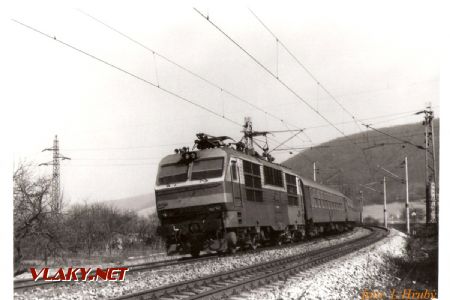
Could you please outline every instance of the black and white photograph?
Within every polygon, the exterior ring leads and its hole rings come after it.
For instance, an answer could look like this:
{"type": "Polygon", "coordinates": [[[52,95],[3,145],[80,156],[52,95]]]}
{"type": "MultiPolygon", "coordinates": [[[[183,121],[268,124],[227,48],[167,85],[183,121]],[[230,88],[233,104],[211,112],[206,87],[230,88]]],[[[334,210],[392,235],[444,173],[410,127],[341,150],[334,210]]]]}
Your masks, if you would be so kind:
{"type": "Polygon", "coordinates": [[[446,281],[448,269],[446,232],[448,228],[445,179],[448,164],[441,164],[441,148],[445,160],[446,137],[445,102],[445,25],[445,6],[439,2],[411,1],[154,1],[16,2],[4,9],[5,44],[2,113],[2,231],[2,290],[6,299],[231,299],[235,300],[356,299],[446,299],[450,294],[446,281]]]}

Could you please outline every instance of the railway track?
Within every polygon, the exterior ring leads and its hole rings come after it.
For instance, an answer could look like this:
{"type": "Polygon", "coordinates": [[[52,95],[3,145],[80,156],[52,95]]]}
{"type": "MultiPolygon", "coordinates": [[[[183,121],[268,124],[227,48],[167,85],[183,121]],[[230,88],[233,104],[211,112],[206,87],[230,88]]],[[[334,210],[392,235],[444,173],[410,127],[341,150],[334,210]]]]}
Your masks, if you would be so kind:
{"type": "MultiPolygon", "coordinates": [[[[135,272],[151,270],[176,265],[199,262],[200,261],[206,261],[219,258],[218,254],[206,254],[198,258],[187,257],[183,257],[178,259],[171,259],[139,264],[119,266],[129,268],[128,274],[135,272]]],[[[67,284],[72,282],[62,281],[45,281],[42,279],[38,279],[36,282],[32,279],[20,279],[14,281],[14,290],[16,291],[38,287],[47,287],[58,284],[67,284]]],[[[322,237],[316,240],[309,240],[314,243],[317,243],[323,240],[327,240],[335,238],[338,235],[333,235],[329,237],[322,237]]],[[[264,251],[273,249],[281,247],[279,246],[270,246],[268,247],[258,248],[252,252],[264,251]]],[[[280,246],[283,248],[288,248],[298,246],[298,242],[294,244],[287,244],[280,246]]],[[[239,252],[235,254],[227,254],[233,256],[240,256],[245,254],[248,252],[239,252]]]]}
{"type": "MultiPolygon", "coordinates": [[[[198,258],[183,257],[179,259],[171,259],[152,262],[132,265],[124,266],[119,267],[125,267],[129,269],[127,273],[130,273],[142,271],[154,269],[161,268],[173,265],[180,265],[180,264],[196,262],[210,259],[214,256],[210,255],[206,255],[198,258]]],[[[42,279],[38,279],[36,282],[32,279],[20,279],[14,281],[14,290],[19,290],[36,287],[42,286],[46,286],[63,283],[69,283],[66,281],[45,281],[42,279]]]]}
{"type": "Polygon", "coordinates": [[[277,280],[284,279],[299,272],[350,253],[365,247],[382,239],[387,235],[387,230],[372,226],[370,235],[344,243],[298,255],[279,259],[212,275],[192,280],[177,283],[153,289],[143,291],[122,296],[114,299],[116,300],[133,299],[187,299],[191,300],[196,299],[216,299],[227,298],[238,295],[246,290],[253,289],[261,285],[265,285],[277,280]]]}

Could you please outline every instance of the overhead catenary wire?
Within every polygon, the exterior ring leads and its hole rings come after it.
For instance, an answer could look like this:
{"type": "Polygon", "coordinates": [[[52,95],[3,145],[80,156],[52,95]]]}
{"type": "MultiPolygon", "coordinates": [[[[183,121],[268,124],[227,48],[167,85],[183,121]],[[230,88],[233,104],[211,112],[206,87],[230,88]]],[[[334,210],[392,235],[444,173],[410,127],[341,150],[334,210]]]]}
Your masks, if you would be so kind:
{"type": "Polygon", "coordinates": [[[221,33],[230,41],[248,56],[258,65],[270,75],[295,96],[298,100],[302,102],[308,107],[345,137],[347,137],[347,135],[329,120],[319,111],[314,108],[311,104],[302,97],[275,74],[256,58],[244,48],[241,45],[225,32],[209,18],[202,13],[198,9],[194,8],[193,9],[208,22],[221,33]]]}
{"type": "MultiPolygon", "coordinates": [[[[122,32],[101,20],[79,9],[78,10],[79,12],[111,30],[132,42],[149,51],[155,56],[157,56],[161,58],[184,71],[210,85],[224,93],[239,101],[243,102],[250,106],[267,115],[279,121],[285,125],[287,124],[299,130],[303,129],[277,116],[247,100],[224,88],[218,84],[210,80],[186,67],[176,62],[172,59],[151,48],[128,35],[122,32]]],[[[301,132],[310,140],[308,141],[312,142],[310,137],[306,132],[301,132]]]]}
{"type": "MultiPolygon", "coordinates": [[[[358,122],[362,124],[367,127],[382,133],[384,133],[366,124],[364,124],[359,120],[347,109],[339,102],[336,98],[312,73],[287,47],[261,19],[250,9],[249,10],[252,14],[260,23],[275,39],[277,44],[281,45],[284,49],[305,71],[317,84],[319,86],[324,90],[326,94],[332,98],[342,109],[344,111],[350,116],[357,126],[361,133],[362,131],[358,123],[358,122]]],[[[406,140],[401,140],[391,135],[385,134],[402,142],[409,144],[416,147],[420,149],[424,149],[422,146],[416,145],[406,140]]],[[[361,149],[367,164],[369,166],[367,158],[363,148],[361,149]]]]}
{"type": "MultiPolygon", "coordinates": [[[[320,144],[306,145],[301,145],[297,147],[281,148],[274,151],[292,151],[301,152],[301,150],[311,149],[318,148],[332,148],[343,147],[348,146],[348,143],[331,142],[329,146],[328,144],[329,142],[325,142],[320,144]]],[[[374,144],[371,146],[391,145],[396,145],[405,144],[404,142],[400,142],[394,143],[390,142],[395,138],[387,138],[379,139],[382,137],[380,136],[376,137],[372,137],[374,144]]],[[[423,136],[423,133],[416,134],[396,136],[399,138],[405,138],[419,136],[423,136]]],[[[367,144],[364,138],[356,138],[353,143],[360,144],[367,144]]]]}
{"type": "MultiPolygon", "coordinates": [[[[198,9],[194,8],[194,10],[222,34],[242,51],[247,55],[258,65],[280,83],[287,89],[299,100],[312,110],[334,128],[348,140],[352,142],[347,135],[334,124],[330,121],[321,113],[316,109],[308,102],[271,71],[263,64],[244,48],[236,41],[230,36],[226,33],[208,17],[201,13],[198,9]]],[[[367,165],[370,177],[373,179],[373,173],[372,175],[371,165],[364,150],[359,145],[355,144],[361,151],[361,153],[367,165]]],[[[358,129],[362,132],[361,128],[358,125],[358,129]]],[[[356,123],[356,119],[353,115],[353,119],[356,123]]]]}
{"type": "MultiPolygon", "coordinates": [[[[289,49],[259,17],[249,8],[250,11],[253,15],[259,22],[272,36],[276,41],[277,45],[281,45],[286,52],[290,55],[317,84],[320,87],[324,90],[326,94],[330,96],[341,108],[344,111],[350,116],[356,125],[358,129],[362,134],[363,131],[358,122],[360,122],[357,118],[336,99],[326,87],[321,84],[321,83],[312,73],[289,49]]],[[[361,152],[368,167],[369,172],[371,177],[373,177],[370,167],[369,161],[365,153],[361,148],[361,152]]],[[[318,109],[314,109],[314,107],[308,103],[308,106],[312,109],[323,118],[323,115],[318,112],[318,109]]],[[[342,135],[346,136],[344,132],[338,129],[334,124],[333,127],[339,131],[342,135]]],[[[278,76],[275,78],[281,82],[278,76]]],[[[328,121],[330,124],[332,123],[328,121]]]]}
{"type": "MultiPolygon", "coordinates": [[[[196,12],[221,33],[230,41],[248,56],[258,65],[282,85],[295,96],[298,100],[302,102],[341,134],[351,143],[352,143],[351,139],[340,129],[327,118],[319,111],[316,109],[307,101],[302,97],[282,80],[277,76],[268,68],[250,53],[242,46],[213,22],[212,23],[211,18],[207,17],[197,9],[193,8],[196,12]]],[[[359,147],[366,163],[371,177],[373,177],[368,159],[365,152],[362,149],[362,148],[355,144],[355,146],[359,147]]]]}
{"type": "Polygon", "coordinates": [[[106,150],[104,151],[117,150],[125,150],[146,149],[153,148],[166,147],[177,146],[181,144],[188,144],[192,142],[190,141],[188,142],[183,142],[168,144],[155,145],[141,146],[137,146],[117,147],[110,147],[90,148],[62,148],[62,151],[101,151],[106,150]]]}
{"type": "Polygon", "coordinates": [[[71,164],[66,166],[73,167],[96,167],[94,168],[101,167],[112,167],[131,166],[143,166],[147,167],[153,165],[157,165],[160,163],[156,162],[154,163],[150,162],[146,162],[142,163],[126,163],[120,164],[116,163],[104,164],[71,164]]]}
{"type": "MultiPolygon", "coordinates": [[[[335,96],[337,98],[341,98],[345,97],[350,98],[366,94],[370,94],[377,93],[385,91],[400,89],[418,85],[421,84],[428,84],[432,82],[439,82],[439,79],[434,79],[430,80],[426,80],[417,82],[413,82],[396,86],[386,88],[374,89],[365,90],[351,93],[346,93],[335,96]]],[[[329,99],[329,96],[319,97],[317,94],[317,102],[329,99]]],[[[287,102],[283,104],[284,106],[296,104],[299,102],[297,101],[293,101],[291,102],[287,102]]],[[[263,108],[269,108],[275,106],[279,107],[279,104],[272,104],[263,106],[263,108]]],[[[372,100],[365,97],[360,99],[360,101],[370,101],[372,100]]],[[[438,108],[440,105],[435,105],[431,108],[438,108]]],[[[374,97],[373,101],[378,101],[378,99],[374,97]]],[[[364,119],[359,118],[360,121],[364,119]]],[[[316,89],[319,90],[319,87],[316,89]]]]}
{"type": "MultiPolygon", "coordinates": [[[[380,119],[392,116],[398,116],[398,117],[387,120],[378,121],[376,122],[372,122],[371,125],[381,123],[392,121],[403,118],[415,116],[412,112],[417,112],[418,108],[417,110],[414,110],[396,113],[381,115],[376,116],[372,117],[358,119],[361,121],[365,121],[369,120],[380,119]]],[[[306,130],[321,128],[328,127],[331,125],[327,124],[320,124],[322,125],[317,125],[306,127],[303,129],[306,130]]],[[[343,122],[335,123],[337,125],[342,125],[346,124],[353,123],[353,121],[347,121],[343,122]]]]}
{"type": "Polygon", "coordinates": [[[111,63],[96,56],[76,47],[57,38],[41,31],[33,27],[14,19],[11,20],[29,29],[72,49],[89,57],[108,66],[126,74],[145,83],[163,91],[183,101],[195,106],[212,114],[220,118],[228,121],[240,127],[243,125],[210,109],[189,99],[174,92],[168,89],[162,87],[144,78],[122,68],[111,63]]]}
{"type": "Polygon", "coordinates": [[[300,133],[300,132],[301,131],[297,132],[293,135],[287,139],[282,142],[277,146],[270,151],[269,152],[270,154],[273,150],[274,151],[286,143],[291,140],[295,137],[300,133]]]}
{"type": "MultiPolygon", "coordinates": [[[[335,98],[331,93],[313,74],[289,49],[279,38],[249,7],[249,10],[251,13],[258,21],[273,37],[278,45],[282,46],[285,51],[292,57],[317,84],[317,85],[339,105],[343,111],[350,115],[360,131],[362,131],[357,121],[358,121],[356,117],[335,98]]],[[[278,76],[278,67],[277,69],[277,78],[278,76]]],[[[278,49],[277,54],[278,56],[278,49]]]]}
{"type": "Polygon", "coordinates": [[[390,137],[406,144],[408,144],[422,150],[426,150],[425,149],[423,146],[419,145],[417,145],[407,140],[404,140],[392,135],[382,131],[373,127],[368,124],[363,124],[364,126],[382,134],[390,137]]]}
{"type": "Polygon", "coordinates": [[[155,160],[159,160],[162,158],[160,157],[153,157],[135,158],[76,158],[76,157],[72,159],[78,161],[138,161],[155,160]]]}
{"type": "MultiPolygon", "coordinates": [[[[169,144],[151,145],[136,146],[118,147],[110,147],[88,148],[61,148],[62,151],[99,151],[122,150],[130,150],[147,149],[165,147],[169,147],[176,146],[182,144],[188,144],[192,141],[183,141],[185,142],[173,143],[169,144]]],[[[418,110],[417,108],[416,110],[375,116],[373,117],[360,119],[365,121],[369,120],[378,119],[386,117],[400,115],[409,114],[418,110]]],[[[296,147],[292,147],[292,150],[307,149],[317,147],[323,147],[321,142],[320,144],[310,144],[302,146],[296,147]]],[[[308,127],[306,127],[305,130],[318,128],[330,126],[327,124],[320,125],[308,127]]],[[[418,134],[406,135],[396,136],[400,138],[405,138],[423,135],[423,133],[418,134]]],[[[388,141],[392,139],[387,139],[381,140],[376,137],[370,137],[375,142],[379,142],[388,141]]],[[[299,131],[294,129],[289,130],[274,131],[270,131],[275,133],[284,132],[294,132],[299,131]]],[[[364,139],[356,138],[358,139],[354,139],[355,143],[367,143],[363,141],[364,139]]],[[[372,122],[371,125],[381,123],[379,122],[372,122]]],[[[346,145],[349,143],[339,143],[339,145],[346,145]]],[[[283,151],[287,151],[289,149],[283,149],[283,151]]],[[[281,149],[277,149],[276,151],[281,151],[281,149]]],[[[350,123],[350,121],[344,123],[350,123]]],[[[390,119],[390,121],[394,119],[390,119]]],[[[336,145],[336,143],[333,144],[336,145]]]]}

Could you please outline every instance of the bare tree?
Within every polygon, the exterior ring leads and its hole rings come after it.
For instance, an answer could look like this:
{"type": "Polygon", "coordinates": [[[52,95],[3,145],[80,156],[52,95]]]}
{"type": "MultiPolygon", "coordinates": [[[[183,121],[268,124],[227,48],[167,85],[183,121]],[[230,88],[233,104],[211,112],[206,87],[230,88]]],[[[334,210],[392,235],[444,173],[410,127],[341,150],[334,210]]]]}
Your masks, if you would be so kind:
{"type": "Polygon", "coordinates": [[[46,218],[49,213],[49,207],[51,180],[43,176],[34,176],[31,164],[20,163],[13,175],[13,181],[14,221],[14,274],[16,275],[25,271],[23,264],[22,266],[24,248],[28,242],[33,240],[33,237],[43,234],[43,226],[46,222],[46,218]]]}

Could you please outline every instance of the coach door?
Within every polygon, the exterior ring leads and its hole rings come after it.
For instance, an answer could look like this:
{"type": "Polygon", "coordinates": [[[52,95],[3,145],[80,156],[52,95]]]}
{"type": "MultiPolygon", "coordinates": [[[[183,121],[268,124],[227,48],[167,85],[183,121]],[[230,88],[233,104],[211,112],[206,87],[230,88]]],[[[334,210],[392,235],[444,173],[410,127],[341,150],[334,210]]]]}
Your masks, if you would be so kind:
{"type": "Polygon", "coordinates": [[[232,159],[230,165],[230,172],[231,178],[232,184],[231,182],[232,190],[232,194],[234,205],[237,207],[242,207],[242,200],[241,185],[241,181],[238,163],[238,161],[234,159],[232,159]]]}
{"type": "Polygon", "coordinates": [[[302,224],[304,224],[306,223],[305,210],[305,204],[303,190],[304,188],[301,180],[299,178],[297,181],[299,200],[299,206],[300,216],[302,224]]]}

